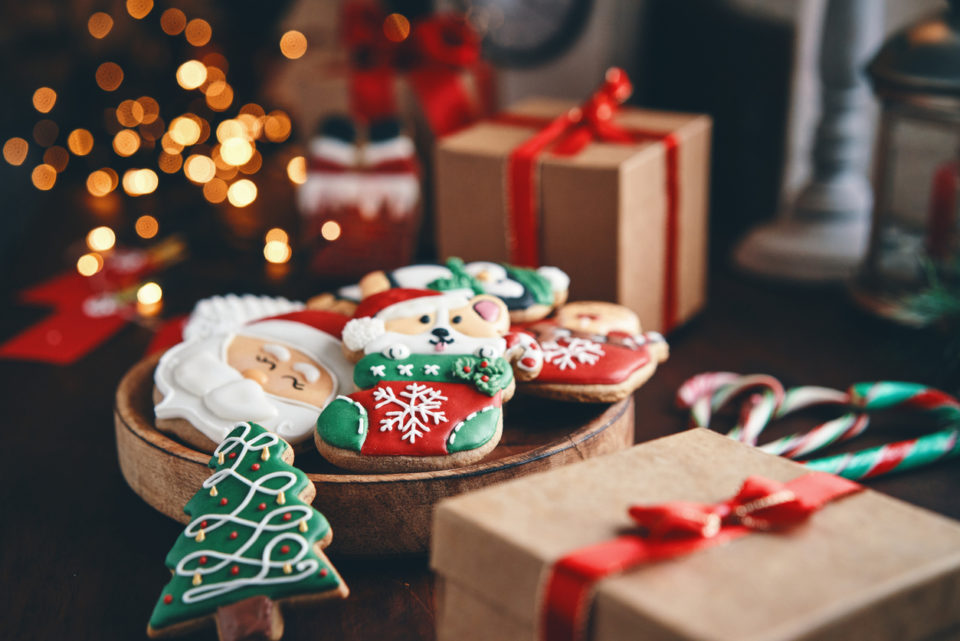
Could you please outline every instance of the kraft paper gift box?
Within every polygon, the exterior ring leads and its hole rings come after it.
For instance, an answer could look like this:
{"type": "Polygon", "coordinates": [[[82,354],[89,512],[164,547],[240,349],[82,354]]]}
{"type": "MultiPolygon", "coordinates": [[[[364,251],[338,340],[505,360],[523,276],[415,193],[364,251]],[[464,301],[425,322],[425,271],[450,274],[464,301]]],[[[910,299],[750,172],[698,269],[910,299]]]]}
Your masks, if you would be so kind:
{"type": "Polygon", "coordinates": [[[444,138],[438,143],[435,176],[438,255],[480,260],[559,266],[571,276],[570,300],[599,299],[619,302],[637,311],[645,330],[668,331],[693,315],[704,305],[706,292],[708,200],[711,121],[707,116],[653,111],[624,107],[615,110],[612,123],[636,135],[630,143],[593,141],[574,155],[559,155],[548,148],[536,156],[531,185],[536,203],[537,232],[534,238],[518,238],[515,230],[517,211],[514,199],[524,199],[511,176],[513,155],[550,120],[574,107],[574,103],[553,99],[527,99],[504,114],[444,138]],[[534,244],[539,255],[535,260],[525,259],[520,244],[534,244]]]}
{"type": "MultiPolygon", "coordinates": [[[[865,488],[832,500],[793,528],[774,531],[752,531],[724,541],[721,527],[718,543],[674,557],[639,565],[600,580],[589,594],[589,617],[583,638],[606,641],[630,639],[648,641],[779,641],[784,640],[904,641],[960,637],[960,541],[959,523],[865,488]]],[[[547,579],[560,558],[582,555],[585,549],[638,531],[627,507],[681,501],[716,503],[734,497],[748,476],[760,476],[792,485],[811,472],[799,464],[759,451],[712,432],[700,428],[650,442],[616,454],[541,473],[443,501],[435,512],[431,564],[437,575],[437,641],[538,639],[547,629],[543,624],[547,579]]],[[[827,482],[851,483],[826,474],[827,482]]]]}

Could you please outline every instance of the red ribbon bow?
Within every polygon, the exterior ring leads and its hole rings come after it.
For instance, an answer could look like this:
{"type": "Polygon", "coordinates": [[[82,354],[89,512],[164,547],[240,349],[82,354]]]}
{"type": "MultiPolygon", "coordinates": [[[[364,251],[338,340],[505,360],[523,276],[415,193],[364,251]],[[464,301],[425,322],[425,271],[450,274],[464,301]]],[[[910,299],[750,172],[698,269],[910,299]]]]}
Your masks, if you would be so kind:
{"type": "Polygon", "coordinates": [[[713,504],[673,502],[650,506],[630,506],[629,513],[646,532],[647,536],[624,535],[609,541],[575,550],[557,561],[551,569],[547,580],[542,615],[541,638],[547,641],[573,641],[584,635],[593,587],[601,579],[646,563],[668,560],[758,531],[774,531],[796,526],[829,502],[862,489],[857,483],[825,473],[815,472],[800,477],[785,484],[760,477],[749,477],[734,498],[713,504]]]}

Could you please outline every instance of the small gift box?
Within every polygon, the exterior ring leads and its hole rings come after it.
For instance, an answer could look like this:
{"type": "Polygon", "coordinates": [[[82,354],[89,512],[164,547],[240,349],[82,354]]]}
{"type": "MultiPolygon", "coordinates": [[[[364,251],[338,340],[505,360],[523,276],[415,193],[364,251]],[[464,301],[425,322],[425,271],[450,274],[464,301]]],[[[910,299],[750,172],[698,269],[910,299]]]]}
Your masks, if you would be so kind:
{"type": "Polygon", "coordinates": [[[624,72],[611,68],[602,87],[579,108],[565,101],[538,99],[521,102],[506,113],[444,138],[438,145],[435,180],[438,248],[440,255],[456,255],[468,260],[496,260],[525,266],[556,265],[571,275],[571,298],[616,301],[637,311],[645,330],[668,331],[700,309],[705,299],[707,256],[707,202],[711,120],[706,116],[619,108],[632,89],[624,72]]]}
{"type": "Polygon", "coordinates": [[[826,473],[816,472],[700,428],[638,446],[630,450],[528,477],[443,501],[435,513],[431,564],[438,576],[438,641],[482,639],[707,640],[766,641],[848,639],[904,641],[928,638],[960,622],[960,524],[826,473]]]}

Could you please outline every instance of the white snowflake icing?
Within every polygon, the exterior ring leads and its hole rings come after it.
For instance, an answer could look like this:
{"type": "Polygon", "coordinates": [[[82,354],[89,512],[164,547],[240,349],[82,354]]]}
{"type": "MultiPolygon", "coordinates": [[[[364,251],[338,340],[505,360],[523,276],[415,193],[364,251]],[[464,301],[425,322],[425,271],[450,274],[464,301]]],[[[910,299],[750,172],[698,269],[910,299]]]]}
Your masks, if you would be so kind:
{"type": "Polygon", "coordinates": [[[440,375],[439,368],[439,364],[425,364],[424,367],[424,375],[440,375]]]}
{"type": "Polygon", "coordinates": [[[374,376],[381,377],[385,377],[385,365],[374,365],[370,367],[371,374],[374,376]]]}
{"type": "Polygon", "coordinates": [[[554,363],[560,370],[571,369],[576,369],[578,364],[584,364],[591,365],[597,362],[605,353],[600,343],[586,339],[571,337],[566,337],[555,341],[551,341],[543,344],[544,360],[549,363],[554,363]]]}
{"type": "Polygon", "coordinates": [[[397,366],[398,374],[406,376],[413,376],[413,364],[401,364],[397,366]]]}
{"type": "Polygon", "coordinates": [[[426,385],[413,382],[408,384],[397,396],[392,387],[381,387],[374,390],[373,397],[376,402],[375,409],[394,404],[398,409],[386,411],[386,417],[380,420],[380,431],[392,431],[395,427],[402,433],[401,440],[409,440],[411,444],[425,433],[430,431],[430,423],[437,425],[447,421],[442,403],[448,399],[439,391],[426,385]]]}

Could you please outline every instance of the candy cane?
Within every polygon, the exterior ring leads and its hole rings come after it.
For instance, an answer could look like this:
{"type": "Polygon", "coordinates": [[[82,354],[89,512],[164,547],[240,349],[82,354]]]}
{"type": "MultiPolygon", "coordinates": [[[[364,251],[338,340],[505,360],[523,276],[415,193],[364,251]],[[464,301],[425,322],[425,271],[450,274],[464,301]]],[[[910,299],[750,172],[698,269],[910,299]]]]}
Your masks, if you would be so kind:
{"type": "MultiPolygon", "coordinates": [[[[691,410],[691,423],[708,428],[711,414],[723,407],[729,400],[751,387],[762,386],[762,391],[748,398],[742,408],[739,421],[727,435],[753,445],[770,420],[784,417],[794,411],[820,404],[847,405],[854,410],[819,425],[808,432],[790,435],[760,446],[762,450],[790,458],[801,458],[835,443],[851,439],[864,431],[869,423],[868,411],[895,408],[919,410],[931,414],[953,425],[960,425],[960,401],[947,394],[918,384],[894,382],[860,383],[852,386],[847,392],[812,386],[795,387],[784,392],[778,381],[769,376],[757,375],[739,377],[727,372],[702,374],[687,381],[678,391],[678,404],[691,410]]],[[[960,429],[948,429],[926,436],[851,453],[807,461],[803,464],[814,469],[831,472],[854,480],[875,477],[885,473],[905,470],[960,455],[960,429]]]]}

